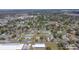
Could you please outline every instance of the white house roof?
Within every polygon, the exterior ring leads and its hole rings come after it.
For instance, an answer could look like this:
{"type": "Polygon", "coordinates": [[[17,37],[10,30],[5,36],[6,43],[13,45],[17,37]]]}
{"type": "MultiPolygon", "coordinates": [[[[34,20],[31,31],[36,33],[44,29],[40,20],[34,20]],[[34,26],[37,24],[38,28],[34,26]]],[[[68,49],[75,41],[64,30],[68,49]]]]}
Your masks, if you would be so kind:
{"type": "Polygon", "coordinates": [[[31,46],[34,48],[37,47],[45,47],[45,44],[36,44],[31,46]]]}
{"type": "Polygon", "coordinates": [[[31,39],[32,38],[34,34],[27,34],[23,37],[31,39]]]}
{"type": "Polygon", "coordinates": [[[23,45],[24,44],[0,44],[0,50],[15,50],[22,49],[23,45]]]}

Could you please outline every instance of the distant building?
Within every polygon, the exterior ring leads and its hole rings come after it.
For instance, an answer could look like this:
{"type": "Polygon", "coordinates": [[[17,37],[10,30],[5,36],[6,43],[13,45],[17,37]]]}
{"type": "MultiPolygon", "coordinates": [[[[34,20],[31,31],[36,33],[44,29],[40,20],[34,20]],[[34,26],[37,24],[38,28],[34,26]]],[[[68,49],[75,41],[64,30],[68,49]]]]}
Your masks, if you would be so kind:
{"type": "Polygon", "coordinates": [[[23,44],[11,43],[12,44],[9,43],[7,44],[0,44],[0,50],[21,50],[24,44],[23,44]]]}
{"type": "Polygon", "coordinates": [[[33,50],[45,50],[45,44],[41,43],[37,43],[33,45],[32,46],[33,50]]]}
{"type": "Polygon", "coordinates": [[[24,44],[22,48],[22,50],[30,50],[31,46],[31,44],[24,44]]]}

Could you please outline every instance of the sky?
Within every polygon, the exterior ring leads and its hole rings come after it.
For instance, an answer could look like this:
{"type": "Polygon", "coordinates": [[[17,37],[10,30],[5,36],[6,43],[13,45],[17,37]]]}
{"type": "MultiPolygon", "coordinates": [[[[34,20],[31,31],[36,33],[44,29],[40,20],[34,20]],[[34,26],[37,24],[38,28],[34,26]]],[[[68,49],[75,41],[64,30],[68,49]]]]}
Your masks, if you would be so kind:
{"type": "Polygon", "coordinates": [[[61,8],[60,9],[66,8],[65,9],[69,8],[73,9],[71,8],[78,8],[79,7],[79,3],[78,0],[0,0],[0,9],[36,9],[34,8],[39,9],[44,9],[42,8],[47,9],[52,9],[50,8],[54,9],[52,8],[56,9],[59,8],[57,9],[61,8]]]}

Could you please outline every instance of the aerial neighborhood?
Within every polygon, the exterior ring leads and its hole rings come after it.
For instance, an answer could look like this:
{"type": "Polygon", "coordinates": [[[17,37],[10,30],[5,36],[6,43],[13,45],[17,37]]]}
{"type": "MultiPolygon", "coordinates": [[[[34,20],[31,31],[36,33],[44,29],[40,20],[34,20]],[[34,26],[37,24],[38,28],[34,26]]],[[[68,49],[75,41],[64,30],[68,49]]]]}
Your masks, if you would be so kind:
{"type": "MultiPolygon", "coordinates": [[[[35,11],[31,10],[28,12],[24,12],[22,13],[21,9],[20,12],[14,13],[0,13],[0,49],[2,49],[1,46],[4,47],[8,46],[8,47],[3,49],[7,49],[7,48],[10,49],[10,48],[13,49],[15,48],[17,50],[78,50],[79,48],[79,14],[73,12],[72,14],[72,12],[70,13],[71,10],[67,10],[68,11],[61,12],[58,10],[59,11],[52,10],[48,11],[50,10],[37,10],[35,11]]],[[[72,10],[72,11],[76,11],[74,10],[72,10]]]]}

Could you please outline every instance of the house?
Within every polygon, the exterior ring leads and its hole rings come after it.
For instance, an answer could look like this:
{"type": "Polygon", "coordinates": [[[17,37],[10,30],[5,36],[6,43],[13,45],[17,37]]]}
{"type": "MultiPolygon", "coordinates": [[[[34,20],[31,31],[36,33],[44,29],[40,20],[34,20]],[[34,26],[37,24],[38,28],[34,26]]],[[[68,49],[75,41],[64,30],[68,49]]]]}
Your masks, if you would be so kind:
{"type": "Polygon", "coordinates": [[[6,44],[0,44],[0,50],[21,50],[24,44],[13,43],[10,43],[6,44]]]}
{"type": "Polygon", "coordinates": [[[32,38],[34,34],[28,33],[30,34],[27,34],[23,37],[26,39],[31,39],[32,38]]]}
{"type": "Polygon", "coordinates": [[[45,50],[45,44],[43,43],[37,43],[33,45],[32,46],[33,50],[45,50]]]}
{"type": "Polygon", "coordinates": [[[31,46],[31,44],[24,44],[22,48],[22,50],[30,50],[31,46]]]}

